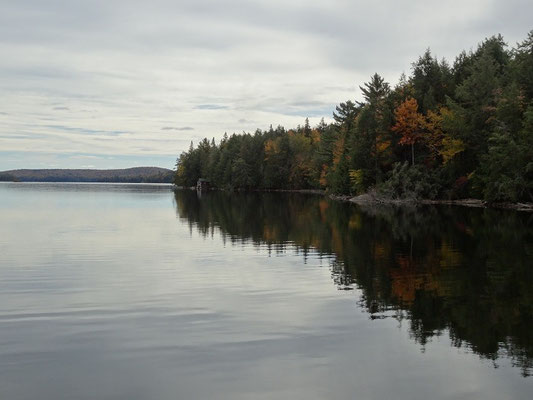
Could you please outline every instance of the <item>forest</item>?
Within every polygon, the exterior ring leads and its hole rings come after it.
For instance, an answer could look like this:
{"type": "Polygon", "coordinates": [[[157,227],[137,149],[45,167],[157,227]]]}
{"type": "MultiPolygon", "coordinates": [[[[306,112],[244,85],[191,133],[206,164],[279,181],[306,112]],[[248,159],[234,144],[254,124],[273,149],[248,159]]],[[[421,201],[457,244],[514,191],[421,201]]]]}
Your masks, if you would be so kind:
{"type": "Polygon", "coordinates": [[[260,190],[284,189],[288,190],[321,189],[333,194],[356,195],[372,191],[385,198],[442,199],[478,198],[491,202],[508,202],[533,201],[533,29],[523,41],[510,49],[501,35],[487,38],[474,50],[460,52],[451,65],[446,59],[439,60],[428,50],[413,63],[409,76],[403,75],[394,88],[377,73],[360,86],[363,100],[342,102],[334,108],[332,124],[322,121],[316,126],[311,126],[307,118],[303,124],[291,129],[280,126],[248,133],[225,135],[219,143],[205,139],[177,157],[175,184],[181,186],[194,186],[199,178],[208,179],[214,187],[227,189],[260,190]]]}

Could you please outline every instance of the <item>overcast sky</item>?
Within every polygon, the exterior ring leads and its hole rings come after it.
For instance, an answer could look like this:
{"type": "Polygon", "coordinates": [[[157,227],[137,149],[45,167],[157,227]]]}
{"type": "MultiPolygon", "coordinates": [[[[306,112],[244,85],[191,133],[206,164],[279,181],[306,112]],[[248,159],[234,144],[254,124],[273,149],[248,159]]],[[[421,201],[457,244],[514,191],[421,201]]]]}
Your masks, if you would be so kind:
{"type": "Polygon", "coordinates": [[[320,0],[235,0],[223,1],[181,0],[165,1],[105,0],[0,0],[0,170],[20,168],[115,168],[152,165],[173,168],[178,154],[203,137],[219,139],[223,134],[269,128],[270,124],[294,127],[308,117],[313,125],[323,117],[329,121],[335,105],[342,101],[361,97],[358,88],[376,71],[394,86],[402,72],[409,73],[411,64],[429,47],[435,55],[452,60],[461,50],[473,48],[486,37],[500,32],[511,46],[524,39],[533,26],[533,4],[531,0],[392,1],[320,0]]]}

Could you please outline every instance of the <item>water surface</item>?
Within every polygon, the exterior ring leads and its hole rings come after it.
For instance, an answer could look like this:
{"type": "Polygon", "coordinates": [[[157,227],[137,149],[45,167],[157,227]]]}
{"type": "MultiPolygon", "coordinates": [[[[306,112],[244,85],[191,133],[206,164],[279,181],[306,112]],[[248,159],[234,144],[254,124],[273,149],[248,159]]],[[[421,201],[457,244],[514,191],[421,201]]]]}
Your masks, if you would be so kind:
{"type": "Polygon", "coordinates": [[[2,183],[0,191],[0,399],[165,399],[188,398],[244,399],[281,398],[308,399],[530,399],[532,394],[533,326],[533,217],[529,214],[510,211],[455,208],[370,209],[334,202],[319,196],[287,194],[244,194],[175,192],[165,185],[32,184],[2,183]]]}

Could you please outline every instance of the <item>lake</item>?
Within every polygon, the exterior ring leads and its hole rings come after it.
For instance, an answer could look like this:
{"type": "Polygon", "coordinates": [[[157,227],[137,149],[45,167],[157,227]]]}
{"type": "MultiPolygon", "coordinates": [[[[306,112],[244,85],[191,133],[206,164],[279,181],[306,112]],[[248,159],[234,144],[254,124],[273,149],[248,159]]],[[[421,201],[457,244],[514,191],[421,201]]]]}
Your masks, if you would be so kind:
{"type": "Polygon", "coordinates": [[[0,399],[11,399],[417,399],[531,399],[533,391],[533,214],[523,212],[451,207],[363,208],[314,195],[278,193],[241,193],[177,191],[166,185],[1,183],[0,192],[0,399]]]}

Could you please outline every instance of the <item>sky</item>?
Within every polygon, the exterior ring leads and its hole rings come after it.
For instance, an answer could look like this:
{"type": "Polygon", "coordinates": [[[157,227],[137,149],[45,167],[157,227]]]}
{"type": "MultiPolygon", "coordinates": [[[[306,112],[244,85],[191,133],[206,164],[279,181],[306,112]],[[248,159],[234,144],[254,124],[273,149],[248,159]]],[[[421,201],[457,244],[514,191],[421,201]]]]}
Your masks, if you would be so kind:
{"type": "Polygon", "coordinates": [[[248,132],[280,125],[287,128],[302,125],[307,116],[313,126],[323,117],[329,122],[336,104],[348,100],[360,99],[359,87],[377,72],[394,86],[402,72],[410,74],[411,64],[428,48],[439,58],[445,58],[451,62],[460,51],[473,49],[485,38],[500,33],[511,47],[524,40],[532,28],[533,2],[529,0],[439,0],[360,1],[356,0],[211,0],[112,0],[0,0],[0,170],[23,168],[123,168],[137,166],[155,166],[174,168],[177,156],[204,137],[219,139],[225,134],[248,132]]]}

